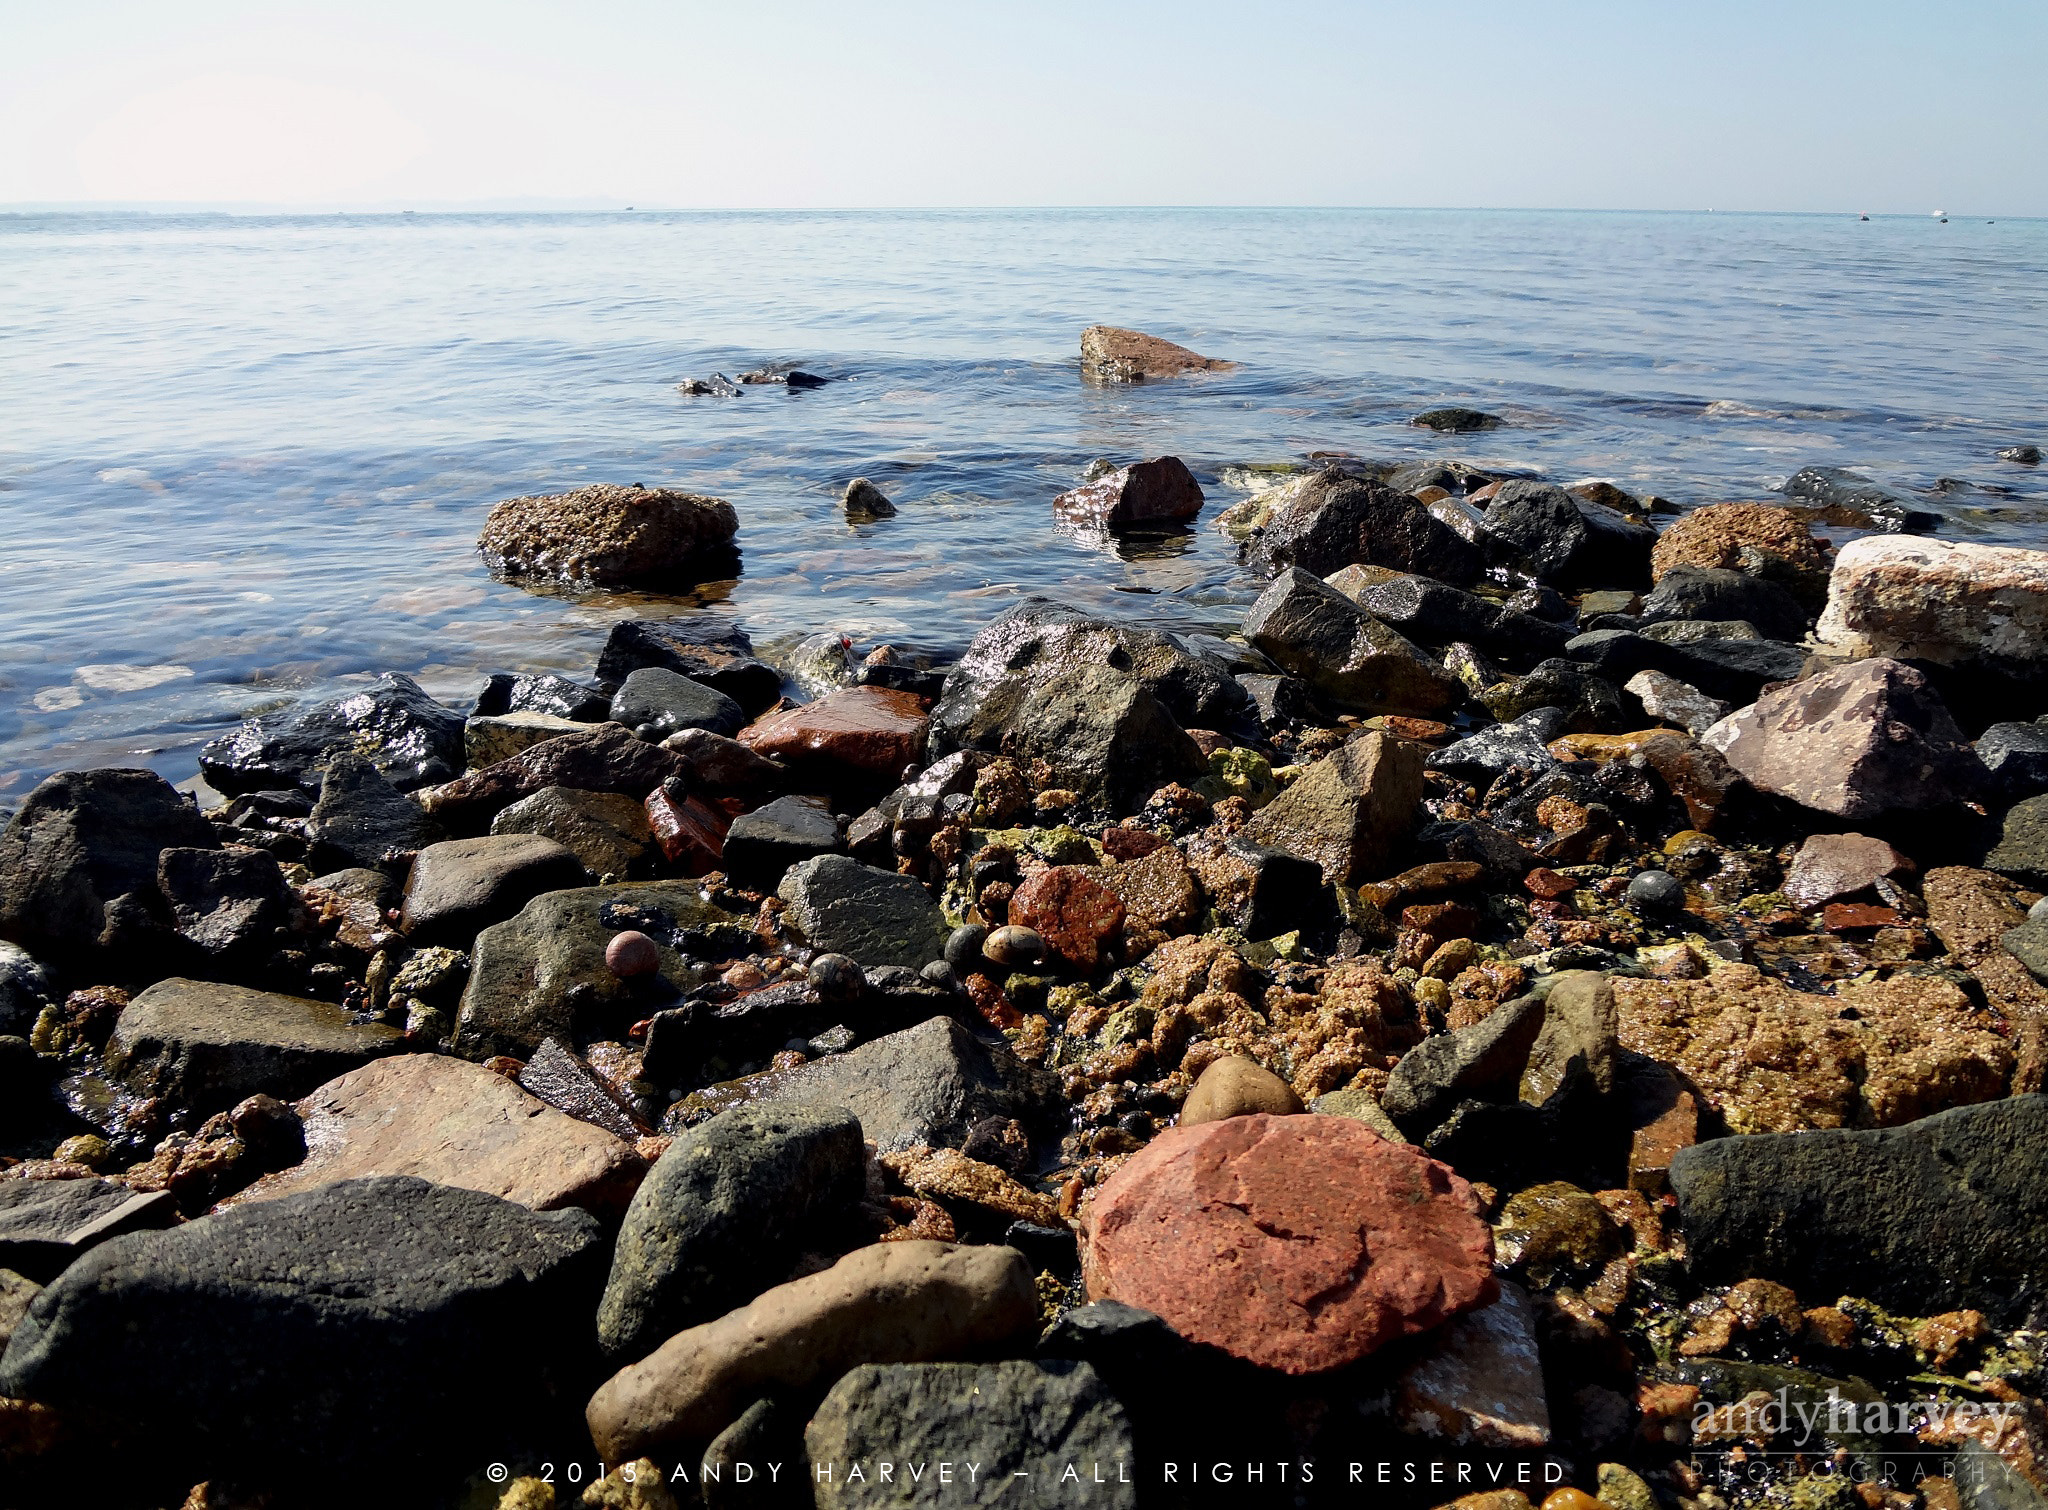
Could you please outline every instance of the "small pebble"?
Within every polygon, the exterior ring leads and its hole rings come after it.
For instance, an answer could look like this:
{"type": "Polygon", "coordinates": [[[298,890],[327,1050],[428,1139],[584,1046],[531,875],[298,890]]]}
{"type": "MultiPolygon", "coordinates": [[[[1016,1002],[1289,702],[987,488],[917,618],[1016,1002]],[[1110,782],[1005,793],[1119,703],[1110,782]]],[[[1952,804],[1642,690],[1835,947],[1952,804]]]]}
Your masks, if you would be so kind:
{"type": "Polygon", "coordinates": [[[608,968],[620,979],[630,979],[654,974],[661,967],[658,946],[645,934],[634,929],[617,933],[608,943],[605,957],[608,968]]]}
{"type": "Polygon", "coordinates": [[[1629,882],[1626,893],[1628,904],[1638,912],[1675,912],[1683,909],[1686,900],[1684,884],[1675,876],[1663,870],[1648,870],[1639,874],[1629,882]]]}
{"type": "Polygon", "coordinates": [[[999,966],[1012,967],[1035,964],[1045,955],[1044,941],[1034,929],[1020,925],[1007,925],[990,934],[982,947],[986,959],[999,966]]]}
{"type": "Polygon", "coordinates": [[[1564,1487],[1553,1492],[1542,1501],[1541,1510],[1605,1510],[1604,1503],[1585,1491],[1574,1487],[1564,1487]]]}
{"type": "Polygon", "coordinates": [[[859,964],[849,956],[837,953],[825,953],[815,957],[809,965],[808,976],[810,983],[822,999],[833,1001],[850,1001],[858,998],[866,988],[866,978],[859,964]]]}
{"type": "Polygon", "coordinates": [[[947,961],[942,959],[928,962],[920,971],[921,978],[928,984],[942,988],[952,989],[956,979],[953,968],[947,961]]]}
{"type": "Polygon", "coordinates": [[[95,1170],[102,1168],[111,1156],[111,1148],[103,1138],[93,1134],[81,1134],[68,1137],[58,1144],[52,1155],[56,1162],[77,1164],[95,1170]]]}
{"type": "Polygon", "coordinates": [[[945,962],[955,971],[963,975],[977,968],[982,959],[984,947],[989,937],[989,930],[981,925],[969,923],[953,930],[946,943],[944,951],[945,962]]]}

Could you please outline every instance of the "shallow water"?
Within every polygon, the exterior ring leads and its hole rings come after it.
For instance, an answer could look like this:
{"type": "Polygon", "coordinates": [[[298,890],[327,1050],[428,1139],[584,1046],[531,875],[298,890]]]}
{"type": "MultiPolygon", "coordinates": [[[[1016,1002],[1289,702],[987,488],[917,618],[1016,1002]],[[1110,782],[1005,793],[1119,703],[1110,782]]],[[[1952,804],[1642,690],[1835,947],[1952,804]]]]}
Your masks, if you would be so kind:
{"type": "Polygon", "coordinates": [[[602,480],[675,484],[730,497],[741,513],[742,576],[701,592],[773,650],[818,627],[947,650],[1026,591],[1177,628],[1233,629],[1252,590],[1207,518],[1237,496],[1222,470],[1333,450],[1371,457],[1432,456],[1614,481],[1686,503],[1761,496],[1802,464],[1839,465],[1922,490],[1947,476],[1979,487],[1940,495],[1946,534],[2039,545],[2048,537],[2048,480],[1992,457],[2002,444],[2048,441],[2048,221],[1431,211],[1069,211],[296,217],[0,215],[0,806],[64,766],[144,763],[178,780],[195,772],[197,746],[240,718],[395,668],[460,704],[494,668],[589,672],[609,621],[689,607],[669,598],[541,595],[489,579],[472,546],[494,500],[602,480]],[[1212,499],[1201,528],[1127,551],[1053,529],[1049,503],[1094,457],[1186,459],[1212,499]],[[1238,371],[1134,388],[1099,389],[1078,378],[1078,331],[1096,321],[1137,326],[1244,364],[1238,371]],[[682,398],[677,381],[789,359],[835,380],[814,392],[753,387],[742,399],[682,398]],[[1512,429],[1442,438],[1404,423],[1419,408],[1455,401],[1503,413],[1512,429]],[[869,475],[900,505],[896,518],[849,526],[836,499],[852,475],[869,475]]]}

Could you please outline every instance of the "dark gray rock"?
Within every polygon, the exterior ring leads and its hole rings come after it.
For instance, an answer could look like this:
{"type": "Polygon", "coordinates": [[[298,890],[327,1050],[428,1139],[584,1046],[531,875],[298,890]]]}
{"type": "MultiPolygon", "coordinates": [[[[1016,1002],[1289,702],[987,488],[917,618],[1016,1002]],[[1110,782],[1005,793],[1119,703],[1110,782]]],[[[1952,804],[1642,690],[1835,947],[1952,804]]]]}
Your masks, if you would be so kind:
{"type": "Polygon", "coordinates": [[[630,620],[613,625],[597,665],[598,680],[616,686],[641,667],[660,667],[679,673],[731,697],[751,717],[758,716],[781,697],[782,674],[754,656],[751,640],[739,627],[708,615],[661,620],[630,620]]]}
{"type": "Polygon", "coordinates": [[[1392,1072],[1380,1100],[1382,1109],[1408,1137],[1420,1141],[1439,1125],[1460,1102],[1472,1099],[1513,1099],[1546,1016],[1541,998],[1532,994],[1501,1005],[1476,1025],[1432,1036],[1403,1055],[1392,1072]]]}
{"type": "Polygon", "coordinates": [[[1285,671],[1297,677],[1333,706],[1356,712],[1434,715],[1462,703],[1466,690],[1451,673],[1400,634],[1361,609],[1337,589],[1302,570],[1289,567],[1268,586],[1246,614],[1244,637],[1285,671]]]}
{"type": "Polygon", "coordinates": [[[2031,911],[2022,925],[2003,933],[2002,946],[2023,964],[2036,980],[2048,982],[2048,918],[2036,919],[2031,911]]]}
{"type": "Polygon", "coordinates": [[[177,1219],[176,1201],[166,1192],[139,1192],[114,1180],[96,1179],[0,1180],[0,1267],[43,1282],[54,1278],[82,1253],[123,1233],[167,1227],[177,1219]]]}
{"type": "Polygon", "coordinates": [[[866,1155],[860,1122],[841,1107],[780,1106],[735,1108],[682,1133],[650,1170],[626,1212],[597,1319],[599,1342],[609,1358],[622,1363],[643,1357],[675,1333],[742,1305],[787,1274],[798,1256],[848,1234],[865,1191],[866,1155]]]}
{"type": "Polygon", "coordinates": [[[620,725],[608,724],[536,743],[510,758],[468,774],[431,794],[432,814],[456,832],[482,832],[501,809],[548,786],[561,786],[577,790],[615,792],[642,801],[672,778],[687,783],[689,766],[673,752],[639,739],[620,725]]]}
{"type": "Polygon", "coordinates": [[[1976,752],[1990,773],[1996,790],[2009,800],[2025,799],[2048,790],[2048,727],[2035,723],[2001,722],[1989,726],[1975,743],[1976,752]]]}
{"type": "Polygon", "coordinates": [[[967,1492],[985,1504],[1001,1499],[1048,1504],[1066,1501],[1061,1479],[1070,1467],[1090,1506],[1135,1508],[1138,1465],[1124,1409],[1089,1365],[1064,1360],[1010,1361],[995,1364],[936,1363],[857,1366],[831,1389],[804,1432],[819,1510],[851,1510],[855,1507],[956,1505],[960,1500],[967,1473],[956,1466],[950,1483],[941,1480],[937,1465],[978,1464],[980,1489],[967,1492]],[[914,1482],[900,1470],[893,1483],[882,1483],[873,1471],[876,1461],[925,1464],[926,1472],[914,1482]],[[864,1466],[857,1481],[846,1472],[857,1463],[864,1466]],[[837,1468],[828,1481],[819,1464],[837,1468]],[[1013,1485],[1033,1486],[1019,1497],[1013,1485]]]}
{"type": "Polygon", "coordinates": [[[1565,732],[1622,732],[1632,726],[1616,684],[1589,666],[1568,658],[1554,657],[1541,662],[1525,675],[1513,677],[1483,689],[1477,698],[1499,721],[1510,722],[1540,708],[1556,708],[1565,712],[1565,732]]]}
{"type": "Polygon", "coordinates": [[[416,800],[390,783],[369,760],[354,755],[337,755],[330,760],[321,781],[319,801],[313,808],[307,832],[311,848],[310,863],[315,870],[374,868],[403,876],[415,852],[448,837],[445,827],[425,813],[416,800]]]}
{"type": "Polygon", "coordinates": [[[666,738],[661,747],[681,759],[691,791],[732,794],[753,794],[777,789],[787,783],[790,774],[780,761],[759,754],[739,742],[704,730],[686,729],[666,738]]]}
{"type": "Polygon", "coordinates": [[[1293,490],[1246,549],[1247,565],[1260,574],[1276,574],[1294,568],[1322,578],[1353,564],[1380,566],[1460,586],[1476,581],[1483,564],[1480,551],[1413,498],[1378,481],[1329,468],[1293,490]]]}
{"type": "Polygon", "coordinates": [[[603,1273],[598,1221],[580,1209],[541,1213],[483,1194],[402,1176],[342,1182],[294,1196],[241,1206],[174,1229],[119,1238],[87,1253],[36,1299],[0,1361],[0,1394],[47,1403],[68,1416],[112,1419],[181,1465],[256,1477],[282,1468],[316,1472],[328,1490],[406,1465],[410,1472],[501,1455],[538,1439],[554,1413],[577,1410],[588,1377],[590,1311],[603,1273]]]}
{"type": "Polygon", "coordinates": [[[1683,881],[1664,870],[1646,870],[1634,877],[1627,888],[1626,898],[1631,908],[1642,914],[1654,916],[1664,916],[1683,910],[1687,901],[1683,881]]]}
{"type": "Polygon", "coordinates": [[[1518,590],[1507,598],[1503,607],[1561,625],[1570,625],[1576,622],[1577,614],[1571,602],[1553,588],[1540,585],[1531,585],[1518,590]]]}
{"type": "Polygon", "coordinates": [[[2042,453],[2038,446],[2027,444],[1998,449],[1996,454],[1999,459],[2018,464],[2031,466],[2040,464],[2042,453]]]}
{"type": "Polygon", "coordinates": [[[608,717],[609,698],[600,690],[552,673],[528,674],[494,673],[489,676],[472,709],[470,717],[500,716],[517,712],[532,712],[588,723],[602,722],[608,717]]]}
{"type": "MultiPolygon", "coordinates": [[[[1026,766],[1043,759],[1056,783],[1123,814],[1134,810],[1163,784],[1198,780],[1208,769],[1200,750],[1161,701],[1139,679],[1110,665],[1071,667],[1026,689],[991,747],[1026,766]]],[[[1001,703],[983,704],[983,716],[1000,711],[1001,703]]]]}
{"type": "Polygon", "coordinates": [[[166,848],[159,857],[158,887],[170,908],[176,930],[210,958],[219,961],[257,960],[277,946],[277,931],[288,927],[301,908],[275,859],[261,851],[237,846],[220,849],[166,848]]]}
{"type": "Polygon", "coordinates": [[[662,738],[686,728],[698,728],[729,737],[748,721],[739,703],[722,692],[665,667],[650,666],[630,672],[610,702],[610,720],[638,732],[651,727],[656,738],[662,738]]]}
{"type": "Polygon", "coordinates": [[[2000,823],[1999,836],[1983,862],[1985,867],[2034,887],[2048,887],[2048,794],[2017,802],[2004,815],[2000,823]]]}
{"type": "Polygon", "coordinates": [[[1571,634],[1568,626],[1507,608],[1441,583],[1407,574],[1349,587],[1340,573],[1334,583],[1372,616],[1414,638],[1436,644],[1458,640],[1470,642],[1510,663],[1526,666],[1562,651],[1571,634]]]}
{"type": "Polygon", "coordinates": [[[1962,1510],[2048,1510],[2048,1496],[1995,1451],[1976,1440],[1969,1440],[1955,1456],[1950,1474],[1962,1510]]]}
{"type": "Polygon", "coordinates": [[[1472,433],[1501,427],[1506,422],[1498,416],[1469,408],[1454,406],[1432,408],[1411,418],[1410,424],[1444,433],[1472,433]]]}
{"type": "Polygon", "coordinates": [[[1309,717],[1312,711],[1312,699],[1306,684],[1293,677],[1252,673],[1238,675],[1236,679],[1252,700],[1257,719],[1268,732],[1291,727],[1309,717]]]}
{"type": "Polygon", "coordinates": [[[777,891],[788,905],[784,917],[815,950],[847,954],[866,966],[893,964],[916,969],[942,956],[947,929],[939,909],[917,879],[862,865],[848,857],[831,853],[790,866],[777,891]]]}
{"type": "Polygon", "coordinates": [[[893,517],[897,512],[896,506],[877,485],[867,478],[855,478],[847,484],[842,497],[843,509],[848,519],[857,520],[893,517]]]}
{"type": "Polygon", "coordinates": [[[542,836],[569,850],[592,876],[617,880],[645,879],[657,873],[662,859],[643,804],[623,794],[579,791],[564,787],[547,787],[506,807],[493,818],[490,830],[493,835],[528,834],[542,836]]]}
{"type": "Polygon", "coordinates": [[[1505,483],[1487,506],[1481,542],[1495,561],[1521,571],[1542,585],[1583,588],[1642,587],[1649,582],[1649,555],[1657,536],[1648,527],[1635,524],[1613,509],[1576,497],[1553,485],[1518,479],[1505,483]]]}
{"type": "Polygon", "coordinates": [[[409,676],[388,672],[364,690],[303,709],[294,709],[245,723],[240,728],[201,747],[200,770],[212,787],[228,795],[295,785],[309,792],[319,790],[322,772],[335,754],[349,753],[367,758],[402,791],[446,781],[460,772],[464,764],[464,715],[433,700],[409,676]]]}
{"type": "Polygon", "coordinates": [[[803,1483],[777,1485],[767,1466],[802,1462],[801,1420],[789,1407],[765,1398],[758,1400],[713,1439],[700,1458],[699,1488],[705,1510],[797,1510],[811,1499],[803,1483]]]}
{"type": "Polygon", "coordinates": [[[412,944],[467,948],[482,928],[509,918],[539,894],[583,886],[590,878],[574,853],[552,839],[530,834],[507,834],[441,842],[421,850],[412,867],[401,903],[400,927],[412,944]]]}
{"type": "Polygon", "coordinates": [[[1323,867],[1314,860],[1241,834],[1219,844],[1199,842],[1189,848],[1193,868],[1220,914],[1249,939],[1264,939],[1299,930],[1318,931],[1332,922],[1333,895],[1326,888],[1323,867]]]}
{"type": "Polygon", "coordinates": [[[1776,582],[1734,570],[1678,565],[1669,568],[1642,604],[1639,616],[1646,622],[1685,620],[1739,620],[1751,623],[1768,639],[1798,641],[1812,625],[1809,615],[1790,591],[1776,582]]]}
{"type": "Polygon", "coordinates": [[[1915,1315],[1972,1307],[2003,1321],[2037,1325],[2048,1304],[2048,1096],[2029,1094],[1950,1110],[1900,1127],[1877,1130],[1828,1130],[1714,1139],[1680,1151],[1672,1160],[1670,1178],[1689,1246],[1691,1270],[1705,1283],[1764,1276],[1789,1285],[1801,1294],[1857,1295],[1915,1315]]]}
{"type": "MultiPolygon", "coordinates": [[[[1784,497],[1825,509],[1845,511],[1849,515],[1861,515],[1869,522],[1862,526],[1887,533],[1921,534],[1934,530],[1940,522],[1940,516],[1919,507],[1919,500],[1912,495],[1843,469],[1830,467],[1806,467],[1791,475],[1781,490],[1784,497]]],[[[1855,526],[1856,519],[1841,516],[1833,522],[1855,526]]]]}
{"type": "Polygon", "coordinates": [[[1542,774],[1558,764],[1546,746],[1569,730],[1570,717],[1562,707],[1539,706],[1511,720],[1482,730],[1428,755],[1426,766],[1485,786],[1507,769],[1518,768],[1542,774]]]}
{"type": "Polygon", "coordinates": [[[0,1034],[27,1035],[42,1010],[56,999],[55,990],[44,967],[27,952],[14,945],[0,942],[0,1034]]]}
{"type": "Polygon", "coordinates": [[[1566,655],[1592,669],[1612,683],[1623,683],[1646,671],[1656,671],[1684,681],[1717,698],[1736,704],[1749,703],[1769,683],[1796,680],[1806,666],[1806,653],[1796,646],[1763,639],[1704,639],[1688,644],[1671,644],[1629,631],[1604,628],[1575,637],[1566,647],[1566,655]]]}
{"type": "Polygon", "coordinates": [[[26,1037],[14,1034],[0,1034],[0,1131],[13,1131],[32,1123],[45,1112],[51,1074],[26,1037]]]}
{"type": "Polygon", "coordinates": [[[785,796],[734,819],[725,839],[722,862],[734,884],[753,891],[773,892],[791,866],[841,848],[840,827],[827,802],[817,797],[785,796]]]}

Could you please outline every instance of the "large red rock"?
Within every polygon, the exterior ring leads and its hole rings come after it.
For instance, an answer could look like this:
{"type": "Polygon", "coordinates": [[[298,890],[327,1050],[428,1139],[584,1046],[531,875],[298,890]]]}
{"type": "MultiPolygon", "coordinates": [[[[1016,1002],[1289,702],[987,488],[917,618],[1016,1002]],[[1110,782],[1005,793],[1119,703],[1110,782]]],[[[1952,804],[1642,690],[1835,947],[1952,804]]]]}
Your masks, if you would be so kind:
{"type": "Polygon", "coordinates": [[[740,732],[739,740],[760,755],[781,758],[796,769],[897,781],[905,766],[922,759],[929,721],[927,701],[909,692],[869,686],[856,686],[835,691],[818,701],[769,716],[740,732]]]}
{"type": "Polygon", "coordinates": [[[1051,955],[1078,974],[1092,974],[1101,961],[1103,949],[1123,925],[1126,910],[1118,895],[1084,868],[1073,866],[1049,867],[1018,886],[1010,901],[1008,921],[1036,930],[1045,941],[1051,955]]]}
{"type": "Polygon", "coordinates": [[[1194,518],[1203,507],[1204,495],[1190,471],[1178,458],[1169,456],[1133,463],[1054,498],[1055,516],[1063,522],[1089,528],[1113,530],[1132,527],[1180,522],[1194,518]]]}
{"type": "Polygon", "coordinates": [[[1300,1376],[1337,1368],[1497,1299],[1492,1238],[1470,1186],[1442,1164],[1347,1117],[1253,1115],[1166,1131],[1117,1171],[1099,1192],[1088,1214],[1084,1277],[1090,1298],[1116,1300],[1159,1314],[1181,1334],[1262,1366],[1300,1376]]]}

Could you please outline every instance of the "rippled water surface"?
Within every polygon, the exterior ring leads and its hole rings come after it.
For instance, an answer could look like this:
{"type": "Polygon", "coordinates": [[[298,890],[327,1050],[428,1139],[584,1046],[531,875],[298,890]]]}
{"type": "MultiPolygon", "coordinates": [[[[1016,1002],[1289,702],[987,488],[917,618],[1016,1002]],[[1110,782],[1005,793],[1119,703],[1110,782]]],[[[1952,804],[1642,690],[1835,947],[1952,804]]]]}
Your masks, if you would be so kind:
{"type": "Polygon", "coordinates": [[[677,599],[543,596],[489,579],[472,546],[494,500],[603,480],[677,484],[730,497],[741,515],[742,576],[701,592],[771,651],[819,627],[946,650],[1027,591],[1178,628],[1233,629],[1252,590],[1214,529],[1125,549],[1054,531],[1049,503],[1094,458],[1179,454],[1205,483],[1212,514],[1238,495],[1223,470],[1333,450],[1371,457],[1433,456],[1614,481],[1686,502],[1760,496],[1802,464],[1842,465],[1930,493],[1953,535],[2043,544],[2048,482],[1992,456],[2000,445],[2048,441],[2048,222],[1509,212],[1146,211],[315,217],[0,216],[0,807],[62,766],[139,763],[189,777],[199,743],[240,718],[395,668],[460,704],[490,669],[590,670],[609,621],[680,610],[677,599]],[[1078,377],[1077,335],[1093,322],[1135,325],[1244,364],[1234,372],[1135,388],[1093,388],[1078,377]],[[813,392],[754,387],[740,399],[682,398],[680,379],[790,360],[834,380],[813,392]],[[1441,438],[1404,423],[1417,409],[1452,401],[1497,411],[1511,429],[1441,438]],[[852,475],[873,477],[900,505],[897,517],[849,526],[836,499],[852,475]]]}

